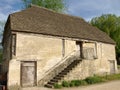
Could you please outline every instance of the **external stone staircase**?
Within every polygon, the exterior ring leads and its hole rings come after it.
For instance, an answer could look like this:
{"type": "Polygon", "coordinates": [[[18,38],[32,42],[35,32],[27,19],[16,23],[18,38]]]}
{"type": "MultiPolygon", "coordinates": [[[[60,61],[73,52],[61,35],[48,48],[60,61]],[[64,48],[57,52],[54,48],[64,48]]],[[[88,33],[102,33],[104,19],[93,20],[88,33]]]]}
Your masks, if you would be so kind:
{"type": "Polygon", "coordinates": [[[81,60],[75,60],[72,62],[65,68],[55,76],[49,81],[48,81],[46,85],[45,83],[45,87],[52,88],[53,88],[54,84],[59,82],[61,79],[65,77],[65,75],[66,75],[74,68],[79,64],[81,60]]]}

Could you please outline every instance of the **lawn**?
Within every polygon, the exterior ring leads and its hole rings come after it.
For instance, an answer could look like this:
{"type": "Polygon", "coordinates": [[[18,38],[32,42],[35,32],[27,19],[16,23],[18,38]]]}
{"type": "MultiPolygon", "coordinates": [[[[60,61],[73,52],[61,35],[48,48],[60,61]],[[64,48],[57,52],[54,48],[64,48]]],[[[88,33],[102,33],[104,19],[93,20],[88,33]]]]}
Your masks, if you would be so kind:
{"type": "Polygon", "coordinates": [[[86,79],[80,80],[64,81],[60,84],[55,84],[54,87],[55,88],[70,87],[76,87],[81,86],[94,84],[98,83],[107,82],[113,80],[120,80],[120,74],[111,74],[113,75],[99,76],[95,75],[92,77],[87,77],[86,79]]]}

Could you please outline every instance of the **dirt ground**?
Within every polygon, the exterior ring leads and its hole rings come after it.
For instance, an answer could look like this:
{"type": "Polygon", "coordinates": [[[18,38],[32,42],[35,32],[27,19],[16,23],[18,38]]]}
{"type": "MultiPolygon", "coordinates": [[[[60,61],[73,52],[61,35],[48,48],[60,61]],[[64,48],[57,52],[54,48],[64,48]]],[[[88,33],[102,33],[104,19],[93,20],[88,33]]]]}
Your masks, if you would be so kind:
{"type": "Polygon", "coordinates": [[[21,89],[24,90],[120,90],[120,80],[116,80],[118,81],[113,81],[99,84],[92,85],[79,87],[72,88],[68,88],[56,89],[51,89],[42,87],[38,87],[26,88],[21,89]]]}

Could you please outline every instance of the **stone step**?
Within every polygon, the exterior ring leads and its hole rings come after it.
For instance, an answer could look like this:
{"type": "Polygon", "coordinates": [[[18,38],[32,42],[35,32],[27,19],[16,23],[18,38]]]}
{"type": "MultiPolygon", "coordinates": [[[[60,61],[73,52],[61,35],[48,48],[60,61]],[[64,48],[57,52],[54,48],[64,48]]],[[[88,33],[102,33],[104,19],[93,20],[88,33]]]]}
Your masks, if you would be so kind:
{"type": "Polygon", "coordinates": [[[61,80],[61,77],[54,77],[54,79],[61,80]]]}
{"type": "Polygon", "coordinates": [[[51,81],[46,84],[54,85],[56,82],[51,81]]]}
{"type": "Polygon", "coordinates": [[[56,83],[60,80],[56,79],[53,78],[53,79],[49,81],[55,82],[56,82],[56,83]]]}
{"type": "Polygon", "coordinates": [[[50,80],[46,85],[46,87],[53,88],[54,84],[58,82],[60,80],[66,75],[77,65],[78,65],[79,62],[80,64],[80,60],[76,60],[74,61],[63,70],[57,75],[54,77],[52,77],[54,78],[50,80]]]}
{"type": "Polygon", "coordinates": [[[59,74],[55,77],[64,77],[64,75],[63,74],[59,74]]]}
{"type": "Polygon", "coordinates": [[[66,67],[68,68],[72,68],[72,67],[77,65],[79,63],[73,63],[70,65],[66,67]]]}
{"type": "Polygon", "coordinates": [[[63,71],[58,74],[65,75],[69,72],[67,72],[66,72],[63,71]]]}
{"type": "Polygon", "coordinates": [[[46,83],[45,87],[52,88],[53,88],[53,85],[47,84],[46,83]]]}
{"type": "Polygon", "coordinates": [[[67,73],[71,70],[65,70],[65,69],[61,72],[67,72],[67,73]]]}
{"type": "Polygon", "coordinates": [[[72,68],[66,68],[63,70],[72,70],[72,68]]]}

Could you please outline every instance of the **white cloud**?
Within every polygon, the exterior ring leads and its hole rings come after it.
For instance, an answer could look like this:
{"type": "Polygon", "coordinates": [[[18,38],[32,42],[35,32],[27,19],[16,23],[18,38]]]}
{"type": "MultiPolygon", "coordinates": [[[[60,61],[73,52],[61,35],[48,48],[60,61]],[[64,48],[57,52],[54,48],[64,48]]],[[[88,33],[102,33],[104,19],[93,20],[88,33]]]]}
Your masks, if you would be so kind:
{"type": "Polygon", "coordinates": [[[7,19],[8,15],[6,15],[0,12],[0,21],[3,21],[7,19]]]}
{"type": "MultiPolygon", "coordinates": [[[[99,15],[110,13],[118,15],[120,15],[120,10],[119,6],[120,0],[66,0],[67,5],[68,7],[68,11],[67,13],[77,16],[81,16],[83,18],[87,20],[89,20],[94,17],[97,16],[101,16],[99,15]]],[[[21,10],[20,9],[20,4],[22,8],[22,1],[20,0],[1,0],[0,7],[1,7],[0,10],[0,20],[6,19],[8,15],[9,14],[13,12],[21,10]]]]}
{"type": "MultiPolygon", "coordinates": [[[[16,3],[20,3],[22,1],[20,0],[4,0],[5,3],[11,4],[12,5],[16,3]]],[[[3,0],[2,0],[2,1],[3,1],[3,0]]]]}
{"type": "Polygon", "coordinates": [[[20,9],[21,1],[22,0],[1,0],[0,7],[1,7],[0,10],[0,20],[6,20],[9,14],[19,10],[20,9]]]}
{"type": "Polygon", "coordinates": [[[1,6],[0,11],[10,9],[13,7],[9,5],[4,5],[4,7],[2,7],[1,6]]]}
{"type": "Polygon", "coordinates": [[[0,10],[0,18],[1,16],[0,20],[6,20],[8,15],[12,9],[13,8],[9,5],[5,5],[5,7],[1,7],[0,10]]]}
{"type": "Polygon", "coordinates": [[[68,13],[73,15],[80,16],[87,20],[88,20],[93,17],[102,15],[103,14],[111,13],[112,14],[120,15],[120,10],[119,6],[120,0],[103,0],[105,1],[101,0],[88,0],[90,1],[86,0],[70,0],[69,3],[68,13]]]}

